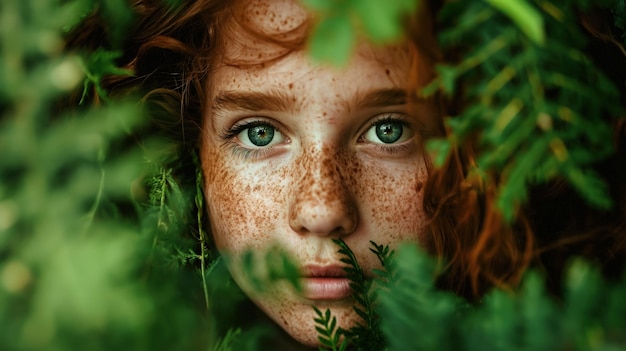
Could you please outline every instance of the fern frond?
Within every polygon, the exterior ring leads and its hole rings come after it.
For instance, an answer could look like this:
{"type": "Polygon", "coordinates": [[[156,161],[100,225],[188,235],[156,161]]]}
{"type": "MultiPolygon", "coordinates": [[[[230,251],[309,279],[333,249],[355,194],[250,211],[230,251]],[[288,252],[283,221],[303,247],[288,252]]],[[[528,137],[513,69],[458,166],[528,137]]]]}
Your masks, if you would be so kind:
{"type": "Polygon", "coordinates": [[[328,308],[323,314],[317,307],[313,305],[313,308],[317,316],[314,320],[317,325],[316,330],[318,333],[318,339],[321,345],[319,349],[320,351],[327,350],[340,351],[345,349],[347,344],[346,341],[341,339],[344,332],[341,328],[337,328],[337,320],[335,316],[332,316],[330,311],[328,308]]]}

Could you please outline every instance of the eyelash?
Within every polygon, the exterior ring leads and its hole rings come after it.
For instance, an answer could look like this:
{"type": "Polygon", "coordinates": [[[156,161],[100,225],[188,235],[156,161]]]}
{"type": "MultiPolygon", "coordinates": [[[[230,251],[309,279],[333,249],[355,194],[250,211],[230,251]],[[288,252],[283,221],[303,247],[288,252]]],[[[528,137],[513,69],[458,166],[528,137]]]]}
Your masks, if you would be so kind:
{"type": "Polygon", "coordinates": [[[400,154],[404,152],[409,151],[412,145],[408,144],[406,144],[390,146],[382,144],[375,144],[374,146],[379,152],[389,154],[391,155],[400,154]]]}
{"type": "Polygon", "coordinates": [[[261,120],[250,120],[252,121],[239,122],[235,124],[230,128],[225,130],[222,134],[222,139],[229,140],[234,138],[243,131],[249,128],[252,128],[256,126],[263,125],[268,125],[278,130],[279,128],[269,121],[261,120]]]}
{"type": "Polygon", "coordinates": [[[240,133],[249,128],[261,125],[266,125],[271,127],[280,132],[281,130],[276,124],[270,121],[258,119],[256,120],[252,120],[236,123],[230,128],[223,131],[221,137],[226,142],[225,145],[230,148],[236,156],[240,156],[245,159],[252,158],[262,158],[269,154],[273,147],[262,147],[253,149],[241,146],[237,143],[233,141],[240,133]]]}

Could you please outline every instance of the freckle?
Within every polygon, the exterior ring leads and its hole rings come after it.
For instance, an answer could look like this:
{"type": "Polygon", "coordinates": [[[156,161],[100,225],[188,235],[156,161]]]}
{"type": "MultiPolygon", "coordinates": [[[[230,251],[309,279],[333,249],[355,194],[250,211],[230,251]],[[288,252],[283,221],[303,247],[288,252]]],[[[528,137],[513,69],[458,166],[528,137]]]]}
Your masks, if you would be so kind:
{"type": "Polygon", "coordinates": [[[416,191],[419,192],[422,190],[423,186],[423,181],[422,183],[421,181],[417,183],[416,191]]]}
{"type": "Polygon", "coordinates": [[[290,88],[288,89],[292,89],[293,87],[293,83],[290,83],[288,87],[290,88]]]}
{"type": "Polygon", "coordinates": [[[385,70],[387,76],[391,75],[390,74],[390,70],[388,69],[385,70]]]}

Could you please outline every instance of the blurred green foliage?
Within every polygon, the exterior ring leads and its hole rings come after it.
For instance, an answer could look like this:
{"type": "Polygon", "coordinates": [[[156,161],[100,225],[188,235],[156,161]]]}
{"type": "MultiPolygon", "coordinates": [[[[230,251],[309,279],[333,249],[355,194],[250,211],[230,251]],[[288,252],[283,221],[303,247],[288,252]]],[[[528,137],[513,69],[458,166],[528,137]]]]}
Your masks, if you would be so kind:
{"type": "MultiPolygon", "coordinates": [[[[441,162],[452,146],[459,145],[467,138],[478,136],[480,152],[476,174],[484,178],[485,183],[497,185],[497,206],[508,221],[513,220],[519,207],[525,202],[529,186],[543,183],[556,178],[564,178],[590,204],[606,209],[612,206],[606,185],[593,169],[593,165],[613,152],[612,131],[609,117],[624,114],[619,91],[625,89],[614,85],[583,51],[586,41],[581,30],[577,11],[587,8],[591,4],[586,1],[559,0],[550,2],[542,1],[516,1],[504,3],[499,1],[453,2],[443,9],[441,21],[451,24],[438,36],[443,48],[457,48],[467,56],[457,65],[441,65],[437,67],[439,77],[424,91],[427,95],[438,89],[454,95],[459,81],[470,87],[464,92],[468,105],[460,115],[446,121],[450,132],[447,140],[433,140],[429,145],[432,152],[438,155],[436,161],[441,162]],[[507,14],[517,25],[512,25],[511,20],[497,11],[507,14]],[[498,171],[498,177],[491,175],[490,171],[498,171]],[[544,33],[550,33],[544,41],[544,33]]],[[[602,1],[593,4],[610,8],[619,5],[623,1],[602,1]]]]}
{"type": "Polygon", "coordinates": [[[542,277],[535,273],[528,273],[520,288],[516,292],[495,290],[485,296],[478,306],[469,306],[453,294],[436,290],[433,283],[434,264],[414,246],[406,246],[397,252],[396,278],[381,292],[380,307],[382,327],[389,344],[388,350],[620,350],[626,349],[626,338],[624,333],[626,326],[626,280],[613,284],[605,283],[599,271],[581,261],[574,261],[570,266],[564,285],[564,301],[555,302],[544,290],[542,277]]]}
{"type": "MultiPolygon", "coordinates": [[[[542,277],[535,272],[529,272],[517,291],[492,290],[479,303],[471,305],[451,292],[438,290],[435,285],[438,268],[433,259],[414,244],[406,244],[395,252],[372,243],[374,254],[383,261],[384,270],[378,272],[372,286],[354,285],[356,295],[369,295],[375,310],[367,310],[362,324],[347,330],[336,327],[335,317],[329,311],[323,312],[315,308],[317,329],[322,346],[318,350],[385,350],[390,351],[425,350],[626,350],[626,278],[614,283],[606,283],[598,270],[581,260],[571,261],[564,284],[564,298],[558,301],[546,293],[542,277]],[[380,320],[374,325],[365,322],[371,319],[380,320]]],[[[350,264],[346,271],[357,269],[358,263],[350,259],[351,251],[340,241],[339,249],[350,264]]],[[[356,310],[364,305],[358,301],[356,310]]]]}
{"type": "Polygon", "coordinates": [[[348,63],[351,54],[357,42],[363,33],[368,38],[376,43],[390,42],[401,38],[404,28],[402,24],[403,17],[417,8],[418,0],[400,0],[388,1],[383,4],[377,0],[302,0],[302,3],[317,13],[320,18],[309,41],[309,51],[312,58],[321,61],[329,62],[338,66],[342,66],[348,63]]]}
{"type": "MultiPolygon", "coordinates": [[[[147,138],[143,149],[128,142],[133,132],[144,123],[139,105],[134,99],[112,101],[99,88],[104,105],[58,108],[61,102],[72,90],[80,89],[81,83],[98,85],[105,74],[120,73],[113,63],[116,54],[102,50],[87,58],[63,52],[63,35],[95,8],[102,8],[118,30],[124,29],[131,17],[126,1],[66,1],[42,0],[34,1],[9,0],[0,2],[0,151],[0,318],[0,350],[118,350],[190,349],[210,344],[211,318],[207,317],[199,298],[202,291],[200,275],[196,269],[176,270],[169,264],[176,251],[193,247],[193,241],[185,242],[179,231],[171,231],[150,220],[152,205],[141,196],[143,180],[152,176],[160,155],[154,151],[159,142],[147,138]],[[157,241],[157,235],[170,238],[157,241]]],[[[182,209],[193,212],[193,202],[187,198],[178,202],[187,203],[182,209]]]]}

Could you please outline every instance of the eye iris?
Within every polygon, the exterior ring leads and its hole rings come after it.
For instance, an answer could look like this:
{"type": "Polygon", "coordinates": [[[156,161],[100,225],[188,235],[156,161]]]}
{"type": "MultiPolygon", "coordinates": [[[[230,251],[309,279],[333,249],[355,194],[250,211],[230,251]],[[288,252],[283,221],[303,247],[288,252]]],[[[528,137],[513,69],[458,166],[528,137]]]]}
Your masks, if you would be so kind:
{"type": "Polygon", "coordinates": [[[378,138],[384,143],[393,143],[399,140],[403,133],[403,127],[401,123],[395,122],[384,122],[376,126],[376,133],[378,138]]]}
{"type": "Polygon", "coordinates": [[[270,126],[266,125],[258,125],[248,129],[248,137],[250,141],[256,146],[262,147],[267,145],[273,140],[275,132],[274,128],[270,126]]]}

